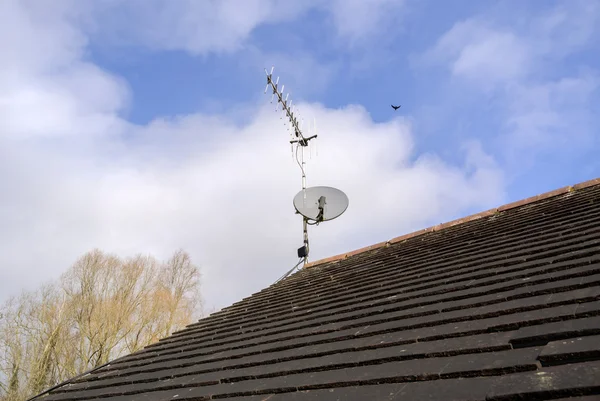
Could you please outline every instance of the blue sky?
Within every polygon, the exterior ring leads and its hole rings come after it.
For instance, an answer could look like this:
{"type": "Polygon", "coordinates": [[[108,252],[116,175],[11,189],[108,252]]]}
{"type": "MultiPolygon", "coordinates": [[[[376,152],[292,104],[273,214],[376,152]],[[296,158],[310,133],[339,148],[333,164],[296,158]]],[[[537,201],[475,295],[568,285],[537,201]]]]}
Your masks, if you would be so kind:
{"type": "MultiPolygon", "coordinates": [[[[350,104],[361,104],[375,122],[384,122],[400,113],[415,121],[417,150],[439,153],[452,162],[460,162],[459,149],[465,139],[478,138],[485,150],[503,164],[509,175],[508,198],[517,199],[596,176],[599,167],[596,155],[598,144],[593,116],[599,111],[598,92],[591,87],[587,100],[581,99],[592,120],[583,128],[592,131],[592,145],[567,149],[528,143],[521,149],[532,161],[523,165],[520,156],[513,160],[502,137],[511,129],[507,125],[511,99],[508,86],[489,93],[452,74],[445,63],[433,65],[420,62],[419,58],[458,23],[478,18],[501,32],[517,36],[535,46],[535,39],[528,37],[527,21],[561,11],[576,14],[586,3],[570,5],[565,2],[469,1],[438,2],[406,2],[395,9],[393,20],[354,47],[340,41],[329,13],[324,10],[309,9],[298,17],[285,22],[259,25],[248,36],[239,50],[225,54],[213,53],[198,55],[181,49],[155,52],[135,45],[92,43],[90,56],[94,62],[126,79],[132,91],[133,100],[126,116],[132,122],[144,124],[158,116],[233,110],[241,104],[256,102],[261,84],[261,66],[271,67],[270,59],[287,58],[287,63],[292,63],[297,54],[308,58],[331,76],[317,80],[315,87],[302,91],[281,67],[275,72],[294,89],[293,98],[299,101],[318,102],[329,108],[338,108],[350,104]],[[389,103],[401,103],[404,107],[397,114],[389,107],[389,103]]],[[[559,51],[569,52],[562,57],[544,60],[527,74],[526,84],[549,85],[565,78],[578,78],[580,70],[587,69],[592,76],[599,66],[599,57],[593,42],[596,33],[590,33],[585,45],[559,51]]],[[[559,103],[570,103],[553,94],[554,112],[558,120],[571,118],[568,107],[561,109],[559,103]]],[[[578,22],[574,19],[562,21],[556,32],[568,33],[578,22]]],[[[489,62],[501,69],[506,61],[491,48],[489,62]]],[[[563,136],[578,135],[561,126],[563,136]]],[[[310,86],[310,79],[304,76],[298,84],[310,86]]]]}
{"type": "Polygon", "coordinates": [[[264,91],[264,68],[274,67],[305,119],[317,119],[319,156],[309,160],[309,185],[334,185],[349,193],[351,205],[344,217],[311,231],[313,260],[379,242],[414,230],[599,176],[600,55],[599,49],[600,3],[595,1],[483,1],[347,0],[286,2],[277,0],[185,1],[59,1],[51,5],[37,2],[9,0],[0,6],[0,153],[0,173],[9,195],[0,200],[2,225],[0,233],[1,294],[13,294],[59,276],[78,256],[94,247],[128,256],[140,252],[163,257],[182,246],[202,268],[207,309],[220,308],[266,286],[294,264],[295,249],[301,245],[300,221],[288,208],[300,182],[283,126],[264,91]],[[401,110],[392,111],[391,104],[402,104],[401,110]]]}

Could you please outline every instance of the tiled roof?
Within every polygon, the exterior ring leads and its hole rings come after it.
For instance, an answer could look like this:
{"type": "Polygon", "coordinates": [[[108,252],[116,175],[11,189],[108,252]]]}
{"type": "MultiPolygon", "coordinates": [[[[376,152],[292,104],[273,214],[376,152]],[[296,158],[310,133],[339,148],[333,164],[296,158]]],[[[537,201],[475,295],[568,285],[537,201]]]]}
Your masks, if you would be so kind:
{"type": "Polygon", "coordinates": [[[120,359],[92,373],[51,391],[44,400],[82,400],[147,401],[228,399],[238,401],[389,400],[533,400],[562,399],[591,401],[600,399],[600,181],[596,180],[471,218],[466,221],[382,244],[369,250],[324,261],[204,319],[135,354],[120,359]]]}
{"type": "Polygon", "coordinates": [[[511,203],[469,216],[407,234],[373,245],[346,253],[309,263],[305,267],[307,268],[328,262],[340,260],[361,253],[399,242],[434,231],[438,231],[455,225],[491,216],[500,212],[530,204],[580,189],[587,188],[593,186],[600,185],[600,178],[565,187],[511,203]]]}

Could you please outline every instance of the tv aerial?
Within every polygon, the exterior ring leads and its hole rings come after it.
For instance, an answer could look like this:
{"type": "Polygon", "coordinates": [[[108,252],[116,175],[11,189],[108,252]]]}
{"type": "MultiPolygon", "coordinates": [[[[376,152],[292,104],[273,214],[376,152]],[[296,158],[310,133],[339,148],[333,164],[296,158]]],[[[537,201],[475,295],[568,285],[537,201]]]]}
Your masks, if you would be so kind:
{"type": "Polygon", "coordinates": [[[284,84],[278,89],[279,77],[273,81],[274,66],[269,73],[265,68],[267,83],[264,93],[266,94],[270,87],[272,91],[271,104],[276,97],[277,102],[276,111],[278,111],[280,104],[290,124],[289,130],[291,135],[290,142],[293,154],[302,174],[302,189],[294,197],[293,204],[297,214],[303,216],[303,233],[304,245],[297,250],[297,254],[300,261],[277,281],[281,281],[291,274],[301,264],[308,262],[309,251],[308,226],[335,219],[345,212],[349,204],[349,200],[345,193],[338,189],[325,186],[306,187],[306,179],[304,155],[305,148],[317,137],[316,130],[316,121],[313,126],[314,134],[305,137],[302,132],[302,119],[299,124],[291,99],[288,103],[289,92],[284,99],[284,84]]]}

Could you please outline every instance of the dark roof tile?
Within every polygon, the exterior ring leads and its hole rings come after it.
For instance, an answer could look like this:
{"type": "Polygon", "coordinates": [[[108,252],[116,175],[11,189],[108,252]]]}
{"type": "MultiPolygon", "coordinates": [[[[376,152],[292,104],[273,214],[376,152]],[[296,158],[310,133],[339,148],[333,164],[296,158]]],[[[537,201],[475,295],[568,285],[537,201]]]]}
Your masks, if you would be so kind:
{"type": "Polygon", "coordinates": [[[544,400],[554,398],[558,396],[583,395],[600,395],[600,362],[595,362],[575,363],[552,367],[542,368],[532,373],[517,375],[506,375],[498,378],[493,384],[487,396],[489,401],[513,400],[516,394],[520,395],[520,399],[535,400],[544,400]]]}
{"type": "Polygon", "coordinates": [[[581,336],[593,335],[600,334],[600,316],[595,316],[544,324],[524,327],[516,331],[514,335],[510,338],[510,342],[515,348],[530,345],[543,345],[550,341],[574,338],[581,336]]]}
{"type": "Polygon", "coordinates": [[[572,338],[551,342],[544,347],[538,359],[541,361],[544,366],[559,364],[564,364],[570,361],[577,361],[589,359],[600,359],[600,335],[595,335],[584,337],[572,338]]]}

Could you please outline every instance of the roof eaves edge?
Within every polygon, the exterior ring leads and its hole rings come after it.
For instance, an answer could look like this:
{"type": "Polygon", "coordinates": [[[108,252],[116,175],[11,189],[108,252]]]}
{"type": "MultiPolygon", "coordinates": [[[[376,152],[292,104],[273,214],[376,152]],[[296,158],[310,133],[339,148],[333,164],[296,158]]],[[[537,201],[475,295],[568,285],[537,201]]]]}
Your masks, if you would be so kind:
{"type": "Polygon", "coordinates": [[[387,241],[382,242],[355,250],[312,262],[307,263],[303,268],[310,268],[327,263],[336,262],[343,260],[351,256],[374,250],[413,238],[430,232],[439,231],[449,227],[491,216],[497,213],[534,203],[543,200],[565,194],[566,193],[586,188],[600,184],[600,177],[571,186],[567,186],[518,201],[513,202],[491,209],[468,216],[450,221],[400,236],[387,241]]]}

